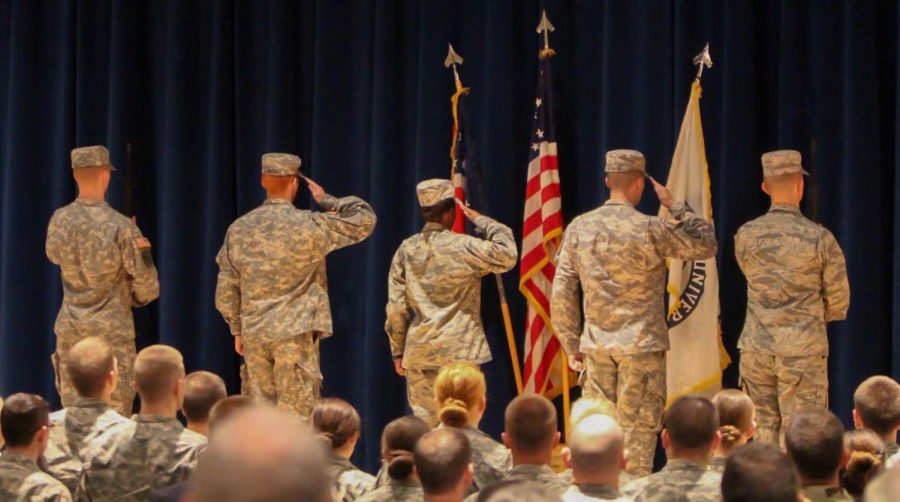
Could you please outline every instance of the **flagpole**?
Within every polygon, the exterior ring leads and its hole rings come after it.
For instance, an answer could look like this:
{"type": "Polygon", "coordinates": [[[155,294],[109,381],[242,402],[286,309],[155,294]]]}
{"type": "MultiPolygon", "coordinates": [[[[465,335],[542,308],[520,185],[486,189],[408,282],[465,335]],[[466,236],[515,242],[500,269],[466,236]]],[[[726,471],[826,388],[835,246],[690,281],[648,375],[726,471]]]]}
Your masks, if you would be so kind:
{"type": "MultiPolygon", "coordinates": [[[[498,293],[504,325],[512,363],[517,391],[517,394],[521,394],[523,390],[523,385],[518,354],[513,333],[512,323],[504,286],[502,280],[501,274],[495,273],[494,275],[496,280],[498,293]]],[[[453,72],[456,89],[454,96],[463,92],[464,88],[458,73],[457,66],[463,63],[463,58],[453,50],[452,44],[448,44],[448,53],[444,63],[445,67],[452,68],[453,72]]],[[[456,99],[453,99],[453,106],[454,128],[456,133],[456,123],[458,119],[456,108],[457,104],[456,99]]],[[[455,160],[455,152],[456,136],[454,133],[453,146],[451,149],[451,165],[452,167],[455,160]]],[[[454,173],[454,168],[451,167],[451,177],[454,173]]]]}
{"type": "MultiPolygon", "coordinates": [[[[560,363],[563,409],[563,435],[564,443],[568,443],[571,429],[570,418],[570,408],[571,404],[569,375],[568,358],[564,350],[560,350],[560,363]]],[[[547,17],[546,10],[542,10],[541,19],[537,28],[536,32],[543,35],[543,47],[539,52],[539,59],[543,60],[551,57],[555,55],[555,51],[549,46],[549,33],[556,30],[547,17]]]]}

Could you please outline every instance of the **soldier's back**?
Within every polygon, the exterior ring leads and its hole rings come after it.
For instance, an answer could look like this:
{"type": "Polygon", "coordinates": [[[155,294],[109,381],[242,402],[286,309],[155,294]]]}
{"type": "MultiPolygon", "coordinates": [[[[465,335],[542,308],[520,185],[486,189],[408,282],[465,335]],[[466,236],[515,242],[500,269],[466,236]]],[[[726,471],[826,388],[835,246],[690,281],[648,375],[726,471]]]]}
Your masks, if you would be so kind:
{"type": "Polygon", "coordinates": [[[116,427],[97,437],[86,449],[84,472],[79,487],[79,493],[92,500],[146,500],[152,491],[185,481],[195,470],[199,455],[205,447],[207,438],[186,429],[174,418],[137,415],[133,422],[116,427]]]}
{"type": "Polygon", "coordinates": [[[373,489],[375,482],[375,477],[359,469],[346,459],[335,457],[329,470],[329,473],[333,480],[334,490],[334,500],[341,502],[351,502],[361,497],[373,489]]]}
{"type": "Polygon", "coordinates": [[[357,502],[419,502],[424,500],[424,493],[421,484],[415,480],[399,480],[389,479],[385,484],[369,492],[357,499],[357,502]]]}
{"type": "Polygon", "coordinates": [[[632,482],[622,488],[622,493],[638,502],[652,501],[657,502],[719,502],[721,498],[721,474],[711,470],[705,465],[679,460],[672,460],[661,471],[644,478],[639,479],[632,482]]]}
{"type": "Polygon", "coordinates": [[[502,480],[512,467],[511,454],[509,449],[483,432],[473,427],[460,428],[469,440],[472,451],[472,462],[474,470],[474,479],[468,493],[474,493],[495,482],[502,480]]]}
{"type": "Polygon", "coordinates": [[[42,501],[72,501],[71,492],[59,481],[41,471],[33,461],[19,454],[6,451],[0,459],[0,500],[21,502],[42,501]]]}
{"type": "Polygon", "coordinates": [[[114,411],[101,401],[92,399],[79,398],[73,406],[55,412],[50,415],[51,428],[48,446],[43,456],[47,472],[60,481],[74,494],[83,469],[83,462],[87,447],[94,438],[117,426],[127,423],[129,420],[114,411]]]}

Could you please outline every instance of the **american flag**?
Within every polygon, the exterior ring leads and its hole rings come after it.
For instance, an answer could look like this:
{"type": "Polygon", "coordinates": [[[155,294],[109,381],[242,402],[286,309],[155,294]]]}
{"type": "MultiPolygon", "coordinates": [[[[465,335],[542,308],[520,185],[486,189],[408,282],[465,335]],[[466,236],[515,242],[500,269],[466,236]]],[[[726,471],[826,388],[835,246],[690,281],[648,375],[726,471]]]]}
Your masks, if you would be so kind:
{"type": "Polygon", "coordinates": [[[552,110],[552,89],[549,57],[543,57],[539,71],[526,191],[520,269],[520,290],[527,300],[527,307],[524,368],[523,375],[525,391],[552,396],[562,392],[561,374],[561,346],[553,335],[550,320],[550,299],[552,283],[555,273],[555,257],[563,231],[557,150],[552,110]]]}

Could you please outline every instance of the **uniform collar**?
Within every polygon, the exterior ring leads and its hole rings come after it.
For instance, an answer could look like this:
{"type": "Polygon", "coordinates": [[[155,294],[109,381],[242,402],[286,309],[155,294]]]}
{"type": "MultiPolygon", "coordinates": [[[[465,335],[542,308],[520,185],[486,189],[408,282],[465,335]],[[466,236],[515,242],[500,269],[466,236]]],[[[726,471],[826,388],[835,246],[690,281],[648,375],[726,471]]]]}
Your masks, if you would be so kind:
{"type": "Polygon", "coordinates": [[[591,484],[575,484],[580,492],[595,498],[606,499],[613,499],[621,497],[621,495],[619,491],[611,486],[607,485],[591,484]]]}
{"type": "Polygon", "coordinates": [[[426,222],[422,229],[422,233],[434,232],[447,231],[448,229],[440,223],[436,222],[426,222]]]}
{"type": "Polygon", "coordinates": [[[849,499],[849,494],[842,488],[838,486],[833,486],[813,485],[813,486],[802,487],[802,492],[808,498],[813,497],[817,499],[825,498],[829,498],[837,496],[842,496],[849,499]]]}
{"type": "Polygon", "coordinates": [[[109,408],[109,405],[105,402],[99,399],[79,396],[75,401],[73,407],[77,408],[81,408],[100,409],[104,410],[109,408]]]}
{"type": "Polygon", "coordinates": [[[17,465],[25,468],[29,470],[29,472],[36,472],[41,470],[36,463],[30,458],[23,454],[6,449],[0,458],[0,461],[17,465]]]}
{"type": "Polygon", "coordinates": [[[801,214],[799,207],[788,204],[777,203],[773,203],[770,207],[769,212],[786,212],[790,213],[801,214]]]}
{"type": "Polygon", "coordinates": [[[627,200],[619,199],[608,199],[604,204],[604,206],[621,206],[634,207],[634,205],[627,200]]]}
{"type": "Polygon", "coordinates": [[[512,468],[511,473],[516,473],[528,475],[551,475],[555,476],[555,472],[548,465],[544,464],[536,465],[538,464],[520,464],[512,468]]]}
{"type": "Polygon", "coordinates": [[[708,471],[709,465],[682,459],[674,459],[669,461],[663,469],[667,471],[679,471],[683,472],[694,471],[708,471]]]}
{"type": "Polygon", "coordinates": [[[100,200],[83,198],[76,198],[75,203],[81,205],[85,206],[98,207],[109,207],[108,203],[104,200],[100,200]]]}
{"type": "Polygon", "coordinates": [[[401,479],[399,480],[391,478],[390,477],[389,484],[397,487],[408,488],[421,488],[421,484],[418,480],[414,479],[401,479]]]}
{"type": "Polygon", "coordinates": [[[280,205],[293,206],[293,202],[283,199],[272,198],[268,198],[264,201],[263,205],[280,205]]]}
{"type": "Polygon", "coordinates": [[[132,420],[137,423],[166,424],[164,425],[177,426],[179,428],[184,428],[176,418],[154,415],[136,414],[132,416],[132,420]]]}

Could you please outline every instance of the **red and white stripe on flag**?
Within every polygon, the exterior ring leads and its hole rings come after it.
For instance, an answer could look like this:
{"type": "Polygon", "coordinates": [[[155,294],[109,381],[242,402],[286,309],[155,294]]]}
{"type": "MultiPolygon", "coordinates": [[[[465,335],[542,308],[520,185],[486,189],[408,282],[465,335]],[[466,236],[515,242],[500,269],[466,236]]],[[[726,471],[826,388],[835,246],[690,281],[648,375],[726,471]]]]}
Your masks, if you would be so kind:
{"type": "Polygon", "coordinates": [[[557,146],[555,141],[542,141],[533,145],[536,154],[529,163],[526,191],[520,270],[520,289],[527,300],[525,351],[523,375],[525,392],[553,395],[561,391],[560,373],[561,349],[560,344],[553,334],[550,322],[550,298],[553,278],[555,274],[555,256],[561,240],[563,225],[558,169],[557,146]]]}

